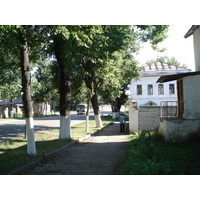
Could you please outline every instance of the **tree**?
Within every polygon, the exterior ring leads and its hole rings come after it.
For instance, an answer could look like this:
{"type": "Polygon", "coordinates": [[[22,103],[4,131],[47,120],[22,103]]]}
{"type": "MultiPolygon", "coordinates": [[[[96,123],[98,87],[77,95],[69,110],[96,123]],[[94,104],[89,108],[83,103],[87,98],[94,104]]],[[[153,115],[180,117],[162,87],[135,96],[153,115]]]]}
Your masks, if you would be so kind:
{"type": "Polygon", "coordinates": [[[34,129],[32,116],[32,112],[30,86],[30,76],[29,53],[29,46],[27,40],[27,27],[23,26],[1,26],[0,29],[1,32],[0,37],[1,48],[4,52],[5,53],[1,54],[1,59],[4,60],[3,65],[4,63],[6,69],[10,68],[12,72],[13,72],[17,70],[20,65],[21,67],[21,74],[22,86],[24,109],[26,119],[27,141],[27,153],[30,155],[34,155],[36,154],[36,150],[34,136],[34,129]],[[14,65],[10,64],[14,61],[14,65]]]}
{"type": "Polygon", "coordinates": [[[57,61],[59,66],[60,86],[60,130],[59,139],[63,139],[70,138],[71,133],[70,116],[70,101],[71,97],[70,86],[70,77],[67,64],[67,60],[65,58],[65,54],[66,50],[65,45],[65,39],[62,34],[56,34],[54,37],[54,49],[57,61]]]}
{"type": "Polygon", "coordinates": [[[21,69],[22,90],[21,90],[23,94],[22,97],[24,105],[24,112],[26,120],[27,142],[27,153],[30,155],[35,155],[36,151],[34,135],[34,128],[32,115],[31,94],[30,88],[31,82],[31,77],[30,73],[31,69],[29,61],[29,57],[33,63],[37,60],[40,55],[42,47],[42,43],[41,42],[45,37],[38,26],[20,25],[14,25],[10,26],[0,26],[0,42],[1,46],[0,51],[2,52],[1,57],[3,61],[3,67],[5,67],[14,73],[15,71],[19,71],[19,65],[21,69]]]}
{"type": "Polygon", "coordinates": [[[101,90],[101,94],[106,101],[108,102],[110,101],[112,105],[112,111],[115,112],[119,112],[122,104],[124,104],[127,99],[128,99],[128,95],[126,95],[126,90],[132,79],[138,76],[139,76],[139,69],[136,62],[133,57],[132,58],[130,54],[135,52],[139,49],[140,41],[145,42],[150,41],[152,44],[153,48],[156,48],[158,43],[162,41],[166,38],[166,34],[168,29],[168,26],[157,26],[151,25],[145,26],[141,26],[137,25],[139,26],[133,26],[134,33],[132,35],[132,39],[133,39],[131,48],[129,47],[126,48],[125,51],[121,51],[117,52],[114,54],[115,56],[112,62],[112,65],[119,69],[117,73],[118,73],[117,78],[113,78],[115,84],[109,84],[106,86],[101,90]]]}
{"type": "Polygon", "coordinates": [[[58,65],[59,71],[60,91],[60,121],[61,119],[60,126],[60,132],[59,137],[60,139],[69,138],[71,133],[70,122],[70,109],[71,93],[71,89],[75,91],[74,94],[81,87],[83,78],[82,73],[83,71],[80,65],[82,58],[87,56],[87,51],[82,52],[83,48],[87,49],[92,41],[89,35],[94,34],[93,30],[97,26],[50,26],[54,47],[53,45],[53,49],[58,65]]]}
{"type": "Polygon", "coordinates": [[[55,102],[58,102],[59,96],[56,78],[55,74],[55,68],[57,68],[58,67],[53,65],[55,65],[54,62],[51,61],[47,59],[45,60],[39,60],[36,64],[36,70],[34,74],[31,76],[33,76],[32,81],[32,88],[33,100],[36,102],[41,102],[50,103],[53,108],[55,102]]]}
{"type": "Polygon", "coordinates": [[[53,53],[55,54],[58,65],[59,73],[59,81],[60,103],[60,130],[59,139],[65,139],[70,137],[71,133],[70,116],[71,88],[75,88],[76,91],[81,85],[81,81],[77,81],[77,75],[79,71],[76,65],[79,54],[78,55],[80,45],[85,45],[83,35],[80,30],[80,26],[50,26],[50,30],[53,41],[53,53]],[[76,85],[76,87],[73,86],[76,85]]]}
{"type": "Polygon", "coordinates": [[[139,44],[138,40],[145,41],[150,40],[154,46],[165,38],[166,26],[136,26],[138,30],[131,26],[111,26],[107,25],[105,26],[83,26],[79,27],[79,31],[84,35],[83,39],[87,38],[86,42],[83,42],[84,45],[80,45],[78,52],[76,52],[81,60],[78,65],[82,71],[81,72],[82,77],[86,85],[90,92],[91,101],[95,116],[96,126],[99,127],[101,126],[101,121],[99,112],[98,97],[97,99],[99,89],[104,85],[110,86],[119,82],[116,78],[119,74],[120,69],[113,65],[113,60],[116,56],[115,53],[123,50],[127,52],[136,52],[139,48],[139,44]]]}
{"type": "Polygon", "coordinates": [[[0,64],[0,88],[1,98],[4,98],[8,100],[12,103],[12,99],[19,96],[21,88],[20,89],[20,84],[21,74],[19,70],[20,60],[19,61],[18,51],[17,47],[19,47],[19,42],[14,39],[16,39],[16,35],[14,31],[8,26],[0,26],[0,64]],[[12,41],[15,41],[16,45],[13,45],[12,41]]]}
{"type": "Polygon", "coordinates": [[[29,62],[29,48],[27,39],[26,34],[26,27],[25,29],[22,25],[19,29],[19,36],[21,44],[21,48],[20,49],[21,53],[20,55],[21,63],[22,83],[22,91],[23,93],[22,98],[24,106],[24,112],[26,120],[27,144],[27,153],[30,155],[34,155],[36,154],[36,150],[34,134],[34,128],[32,112],[31,92],[30,88],[31,82],[31,77],[30,72],[31,70],[29,62]]]}
{"type": "Polygon", "coordinates": [[[110,63],[112,56],[113,58],[113,53],[130,45],[131,45],[130,31],[130,26],[97,26],[93,28],[93,34],[88,35],[92,42],[86,47],[81,47],[83,53],[81,63],[80,65],[82,69],[83,79],[86,85],[90,92],[92,106],[94,111],[96,124],[97,128],[102,126],[100,115],[99,112],[98,97],[98,91],[102,84],[106,82],[112,82],[112,79],[116,74],[117,69],[110,63]]]}
{"type": "MultiPolygon", "coordinates": [[[[156,28],[156,26],[152,26],[138,27],[139,31],[135,31],[131,26],[111,26],[108,25],[104,26],[51,26],[52,35],[54,42],[54,52],[56,56],[60,71],[60,99],[61,119],[68,119],[63,121],[70,121],[69,107],[71,96],[70,85],[74,84],[76,80],[84,80],[86,86],[90,92],[89,99],[90,97],[95,116],[96,124],[97,128],[101,126],[101,121],[99,113],[98,99],[97,97],[99,88],[106,82],[113,83],[114,78],[118,73],[119,69],[118,69],[110,63],[114,57],[114,53],[120,50],[124,50],[134,52],[138,49],[138,39],[146,30],[146,34],[151,31],[147,38],[143,38],[142,40],[153,40],[153,44],[161,40],[159,35],[157,29],[164,30],[163,26],[156,28]]],[[[71,132],[68,128],[66,131],[71,132]]],[[[66,137],[69,137],[69,133],[66,137]]]]}
{"type": "Polygon", "coordinates": [[[135,61],[133,56],[125,51],[118,51],[120,52],[116,52],[116,56],[114,60],[113,61],[113,65],[118,69],[117,74],[113,79],[113,80],[115,84],[111,83],[107,83],[109,84],[104,86],[101,90],[101,94],[106,102],[111,104],[114,119],[115,117],[117,117],[119,112],[120,112],[121,106],[121,105],[125,104],[129,97],[126,93],[128,89],[128,85],[129,85],[132,79],[139,76],[139,67],[137,67],[137,62],[135,61]]]}
{"type": "Polygon", "coordinates": [[[158,48],[157,44],[163,41],[167,38],[167,34],[169,27],[168,25],[134,25],[135,31],[136,31],[138,35],[138,39],[143,42],[151,41],[150,42],[152,45],[153,50],[154,49],[155,50],[159,49],[158,48]]]}

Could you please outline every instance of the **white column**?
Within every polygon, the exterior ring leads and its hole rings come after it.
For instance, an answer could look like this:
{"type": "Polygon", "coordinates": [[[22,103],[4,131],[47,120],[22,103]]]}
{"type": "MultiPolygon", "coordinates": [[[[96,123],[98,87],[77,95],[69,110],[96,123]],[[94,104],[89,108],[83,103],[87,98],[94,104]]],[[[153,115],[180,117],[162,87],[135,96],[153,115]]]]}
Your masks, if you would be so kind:
{"type": "Polygon", "coordinates": [[[129,107],[129,128],[130,132],[133,132],[138,131],[139,126],[138,122],[139,122],[138,118],[139,108],[138,102],[130,100],[129,107]]]}

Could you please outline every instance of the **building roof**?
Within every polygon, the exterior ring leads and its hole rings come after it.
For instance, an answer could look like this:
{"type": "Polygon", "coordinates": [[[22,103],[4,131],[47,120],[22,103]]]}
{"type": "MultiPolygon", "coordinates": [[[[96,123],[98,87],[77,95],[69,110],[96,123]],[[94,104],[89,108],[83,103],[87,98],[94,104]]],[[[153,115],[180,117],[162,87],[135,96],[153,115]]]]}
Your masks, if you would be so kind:
{"type": "Polygon", "coordinates": [[[162,83],[171,81],[180,79],[181,78],[189,76],[198,75],[200,74],[200,71],[195,71],[197,72],[193,72],[183,73],[171,75],[161,76],[157,81],[157,83],[162,83]]]}
{"type": "Polygon", "coordinates": [[[142,70],[141,72],[142,76],[156,75],[159,76],[159,75],[174,74],[188,72],[192,71],[189,69],[185,69],[185,68],[172,65],[162,62],[154,62],[154,63],[146,65],[147,66],[142,66],[142,70]]]}
{"type": "Polygon", "coordinates": [[[6,100],[0,100],[0,105],[7,105],[8,103],[8,101],[6,100]]]}
{"type": "Polygon", "coordinates": [[[21,104],[23,105],[23,101],[20,99],[16,99],[11,103],[6,99],[2,100],[0,100],[0,105],[9,106],[12,104],[12,105],[21,104]]]}
{"type": "Polygon", "coordinates": [[[199,29],[199,25],[193,25],[188,31],[184,37],[187,38],[191,36],[191,34],[192,36],[194,32],[198,27],[199,29]]]}
{"type": "Polygon", "coordinates": [[[23,104],[23,103],[22,99],[16,99],[11,103],[16,104],[23,104]]]}

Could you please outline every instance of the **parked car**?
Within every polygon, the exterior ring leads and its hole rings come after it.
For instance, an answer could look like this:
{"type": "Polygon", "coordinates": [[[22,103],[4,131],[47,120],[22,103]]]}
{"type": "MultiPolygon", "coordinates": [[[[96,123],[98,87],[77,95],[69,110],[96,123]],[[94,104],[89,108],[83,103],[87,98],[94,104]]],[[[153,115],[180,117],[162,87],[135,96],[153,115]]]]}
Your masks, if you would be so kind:
{"type": "Polygon", "coordinates": [[[85,107],[87,106],[83,104],[79,104],[78,106],[77,104],[77,114],[79,115],[83,115],[81,114],[85,115],[87,107],[85,107]]]}

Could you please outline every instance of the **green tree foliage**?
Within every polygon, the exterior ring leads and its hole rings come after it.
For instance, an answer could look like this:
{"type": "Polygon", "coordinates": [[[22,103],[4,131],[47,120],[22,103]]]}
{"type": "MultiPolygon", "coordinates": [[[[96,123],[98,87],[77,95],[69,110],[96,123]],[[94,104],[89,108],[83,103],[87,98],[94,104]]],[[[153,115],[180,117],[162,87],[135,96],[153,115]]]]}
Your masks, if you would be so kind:
{"type": "Polygon", "coordinates": [[[48,102],[52,104],[53,104],[54,100],[56,102],[59,96],[56,78],[57,77],[55,73],[54,74],[55,68],[55,64],[49,60],[39,60],[36,65],[35,67],[36,69],[35,73],[33,74],[32,83],[32,88],[33,100],[37,102],[48,102]]]}
{"type": "Polygon", "coordinates": [[[9,71],[8,77],[4,76],[4,79],[11,80],[12,73],[19,67],[21,60],[19,56],[19,49],[22,47],[19,38],[19,31],[21,31],[26,38],[28,50],[28,56],[31,63],[35,63],[39,59],[46,59],[46,54],[55,54],[57,65],[52,66],[52,71],[53,77],[48,77],[50,64],[49,66],[41,62],[36,75],[37,79],[34,86],[34,91],[35,99],[42,100],[47,100],[51,99],[51,94],[50,89],[52,86],[50,82],[54,84],[59,83],[60,102],[61,116],[68,116],[70,107],[71,94],[78,94],[84,82],[90,94],[86,96],[91,99],[95,115],[99,115],[98,102],[98,95],[99,89],[105,90],[109,87],[110,100],[118,97],[122,94],[129,81],[138,74],[135,61],[130,55],[138,50],[140,41],[150,41],[152,45],[156,45],[166,38],[166,33],[169,26],[158,26],[152,25],[142,26],[116,25],[118,26],[106,25],[99,25],[67,26],[63,25],[53,26],[26,26],[0,26],[0,33],[0,59],[7,67],[1,68],[9,71]],[[48,82],[44,87],[42,79],[47,80],[48,82]]]}
{"type": "Polygon", "coordinates": [[[137,67],[137,63],[134,59],[132,55],[127,53],[117,52],[117,56],[116,57],[113,61],[113,65],[118,69],[118,73],[116,75],[113,79],[113,83],[109,83],[102,88],[101,93],[106,103],[111,103],[113,112],[119,112],[121,107],[121,105],[125,104],[129,97],[126,93],[127,89],[128,91],[128,86],[133,78],[139,76],[139,68],[137,67]]]}
{"type": "Polygon", "coordinates": [[[135,46],[133,45],[135,42],[132,36],[133,30],[130,26],[98,26],[97,34],[92,34],[90,38],[91,38],[92,44],[91,42],[88,50],[83,47],[83,52],[87,52],[87,57],[86,55],[82,57],[81,65],[83,72],[83,78],[87,87],[91,93],[91,100],[95,115],[99,115],[98,101],[97,96],[99,88],[105,86],[103,87],[114,85],[118,85],[118,77],[121,70],[116,66],[114,64],[118,56],[116,52],[120,51],[122,52],[129,49],[131,51],[135,46]]]}
{"type": "Polygon", "coordinates": [[[157,44],[163,41],[167,38],[167,34],[169,26],[167,25],[138,25],[133,27],[135,28],[135,29],[138,34],[138,38],[143,42],[145,42],[149,41],[152,45],[153,49],[156,50],[157,48],[157,44]]]}
{"type": "Polygon", "coordinates": [[[139,76],[139,69],[136,62],[130,53],[132,53],[136,52],[139,48],[139,43],[141,42],[145,42],[150,41],[154,49],[157,48],[157,44],[165,39],[168,36],[166,35],[168,28],[168,26],[156,26],[152,25],[142,26],[137,25],[139,26],[133,26],[132,41],[132,42],[128,44],[133,45],[133,46],[129,47],[127,45],[125,51],[123,51],[115,52],[115,56],[112,63],[114,67],[120,70],[116,73],[119,73],[114,77],[116,78],[112,78],[113,82],[113,83],[107,85],[107,88],[106,85],[102,91],[101,89],[101,94],[106,101],[108,102],[112,102],[112,108],[113,112],[119,112],[121,107],[128,99],[128,95],[126,93],[127,88],[128,90],[128,86],[133,78],[139,76]]]}
{"type": "MultiPolygon", "coordinates": [[[[82,80],[84,80],[86,86],[90,92],[89,98],[91,98],[93,108],[96,116],[99,114],[98,101],[97,97],[100,87],[108,87],[112,88],[110,94],[115,93],[116,97],[120,96],[119,87],[124,84],[119,81],[119,80],[123,80],[125,75],[121,75],[127,70],[121,71],[122,66],[119,61],[115,61],[119,59],[119,54],[123,54],[120,56],[124,59],[129,51],[129,53],[136,52],[139,48],[139,41],[151,41],[153,45],[155,45],[166,37],[167,26],[115,26],[106,25],[102,26],[51,26],[52,37],[55,45],[55,38],[58,46],[53,48],[56,55],[59,66],[64,66],[64,72],[60,74],[66,74],[66,76],[61,79],[69,79],[71,85],[70,89],[75,88],[75,90],[82,85],[82,80]]],[[[71,102],[66,99],[67,95],[64,95],[61,99],[65,99],[62,104],[67,105],[71,102]]],[[[129,70],[128,76],[133,78],[137,73],[132,76],[129,70]]],[[[126,78],[127,83],[132,78],[126,78]]],[[[72,95],[68,95],[69,98],[72,95]]]]}
{"type": "Polygon", "coordinates": [[[19,73],[17,73],[13,76],[15,72],[21,71],[21,77],[22,83],[21,81],[22,86],[20,89],[22,92],[22,97],[24,105],[24,111],[26,119],[27,137],[27,153],[31,155],[35,155],[36,151],[34,137],[34,129],[32,121],[32,115],[31,94],[30,87],[31,81],[31,77],[30,73],[31,69],[29,61],[30,57],[33,63],[36,60],[40,54],[39,52],[41,48],[41,44],[40,38],[42,38],[42,35],[38,28],[34,26],[22,25],[18,26],[12,25],[14,26],[0,26],[0,58],[2,62],[1,68],[8,73],[4,76],[7,80],[7,84],[13,84],[18,77],[19,73]]]}
{"type": "Polygon", "coordinates": [[[17,27],[4,26],[0,26],[0,64],[0,86],[1,98],[4,98],[9,100],[19,96],[20,91],[20,87],[19,80],[21,78],[21,74],[19,68],[20,64],[19,55],[19,49],[18,51],[19,46],[19,42],[16,38],[16,29],[17,27]],[[12,44],[15,43],[15,45],[12,44]]]}

